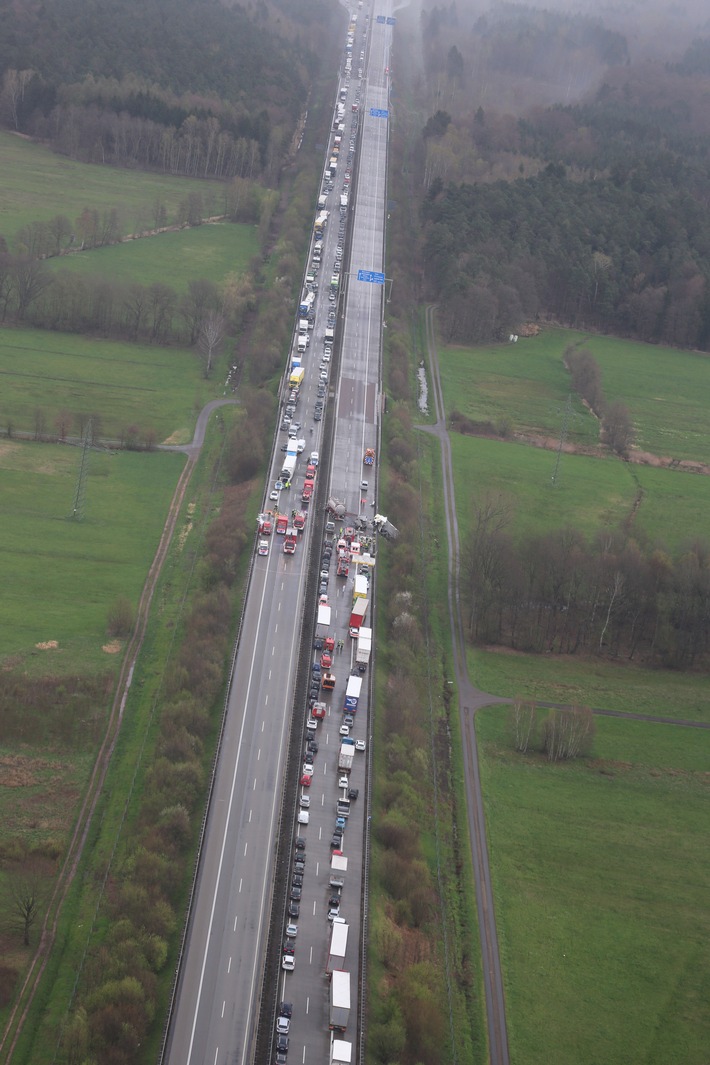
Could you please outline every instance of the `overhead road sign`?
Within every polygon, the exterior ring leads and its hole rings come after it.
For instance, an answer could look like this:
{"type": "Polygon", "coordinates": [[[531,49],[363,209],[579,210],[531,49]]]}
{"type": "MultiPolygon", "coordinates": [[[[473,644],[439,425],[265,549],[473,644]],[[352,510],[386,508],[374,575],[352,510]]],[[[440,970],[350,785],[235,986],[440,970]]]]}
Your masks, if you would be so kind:
{"type": "Polygon", "coordinates": [[[386,24],[389,25],[395,25],[396,23],[396,18],[394,17],[387,17],[386,20],[386,24]]]}
{"type": "Polygon", "coordinates": [[[360,281],[376,284],[384,284],[385,280],[385,273],[366,270],[358,270],[357,275],[357,280],[360,281]]]}
{"type": "Polygon", "coordinates": [[[387,109],[375,108],[370,108],[370,116],[380,118],[388,118],[389,112],[387,109]]]}

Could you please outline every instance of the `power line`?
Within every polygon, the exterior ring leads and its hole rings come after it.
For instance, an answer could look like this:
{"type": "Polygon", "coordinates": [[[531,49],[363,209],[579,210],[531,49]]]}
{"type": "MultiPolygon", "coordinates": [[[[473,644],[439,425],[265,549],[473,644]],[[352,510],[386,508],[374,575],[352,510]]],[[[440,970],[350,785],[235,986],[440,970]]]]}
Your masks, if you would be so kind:
{"type": "Polygon", "coordinates": [[[89,419],[84,432],[80,463],[71,512],[69,516],[70,520],[79,521],[83,520],[85,507],[86,481],[88,475],[89,455],[93,440],[93,430],[92,419],[89,419]]]}

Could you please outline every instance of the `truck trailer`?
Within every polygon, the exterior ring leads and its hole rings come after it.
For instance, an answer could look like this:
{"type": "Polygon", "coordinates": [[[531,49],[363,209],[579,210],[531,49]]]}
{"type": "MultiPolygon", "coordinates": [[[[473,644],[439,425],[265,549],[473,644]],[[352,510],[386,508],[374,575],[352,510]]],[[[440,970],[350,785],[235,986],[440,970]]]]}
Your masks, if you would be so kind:
{"type": "Polygon", "coordinates": [[[352,768],[354,756],[354,744],[350,744],[343,742],[341,745],[339,754],[338,765],[339,770],[343,770],[349,772],[352,768]]]}
{"type": "Polygon", "coordinates": [[[361,694],[362,684],[362,678],[358,676],[350,676],[347,683],[344,706],[345,712],[353,714],[357,711],[359,699],[361,694]]]}
{"type": "Polygon", "coordinates": [[[331,976],[330,995],[329,1029],[343,1032],[346,1030],[349,1019],[350,1007],[350,973],[343,970],[334,969],[331,976]]]}
{"type": "Polygon", "coordinates": [[[332,928],[329,952],[326,968],[326,973],[331,974],[334,969],[340,969],[345,959],[347,944],[349,926],[346,924],[338,924],[334,923],[332,928]]]}
{"type": "Polygon", "coordinates": [[[358,668],[362,667],[362,671],[369,664],[372,647],[372,629],[361,625],[358,635],[355,661],[358,668]]]}
{"type": "Polygon", "coordinates": [[[352,1053],[352,1043],[344,1040],[333,1039],[329,1060],[330,1065],[352,1065],[353,1060],[352,1053]]]}
{"type": "Polygon", "coordinates": [[[364,598],[358,598],[353,604],[352,610],[349,621],[349,629],[351,637],[357,637],[360,628],[363,624],[369,603],[368,599],[364,598]]]}
{"type": "Polygon", "coordinates": [[[295,454],[290,455],[287,453],[282,465],[282,469],[280,477],[281,481],[285,483],[289,482],[295,473],[297,459],[297,455],[295,454]]]}

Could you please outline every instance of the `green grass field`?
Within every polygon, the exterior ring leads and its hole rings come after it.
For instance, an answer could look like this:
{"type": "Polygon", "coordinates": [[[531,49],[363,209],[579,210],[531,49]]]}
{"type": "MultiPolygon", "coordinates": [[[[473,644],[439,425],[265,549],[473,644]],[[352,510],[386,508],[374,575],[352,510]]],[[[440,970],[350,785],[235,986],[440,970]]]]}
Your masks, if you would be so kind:
{"type": "MultiPolygon", "coordinates": [[[[562,363],[564,349],[584,335],[562,330],[550,330],[528,339],[522,339],[516,344],[494,344],[473,348],[450,346],[441,348],[439,356],[446,408],[449,413],[455,409],[474,420],[498,423],[507,420],[515,431],[539,432],[545,435],[558,436],[561,429],[564,409],[570,390],[570,379],[562,363]]],[[[574,417],[569,422],[569,440],[592,446],[598,443],[598,424],[577,398],[573,396],[574,417]]]]}
{"type": "MultiPolygon", "coordinates": [[[[570,379],[561,362],[567,345],[580,343],[590,350],[600,365],[606,399],[626,402],[636,427],[638,448],[661,456],[710,462],[710,437],[707,431],[707,411],[710,406],[710,359],[707,355],[560,329],[545,329],[535,338],[522,339],[516,344],[489,345],[478,348],[442,347],[439,354],[447,412],[457,409],[474,420],[509,421],[514,430],[559,436],[562,424],[562,411],[571,388],[570,379]]],[[[574,417],[569,422],[568,440],[583,444],[598,444],[598,423],[573,396],[574,417]]]]}
{"type": "Polygon", "coordinates": [[[223,213],[223,185],[185,178],[79,163],[53,153],[45,147],[6,132],[0,132],[0,232],[11,244],[16,234],[23,226],[64,214],[72,223],[86,207],[101,212],[115,208],[119,211],[122,233],[128,234],[153,227],[152,212],[157,198],[166,206],[168,225],[175,221],[178,204],[194,191],[202,195],[206,216],[223,213]]]}
{"type": "Polygon", "coordinates": [[[710,477],[653,467],[629,466],[611,457],[603,459],[571,454],[562,454],[555,487],[550,483],[556,461],[556,453],[519,443],[464,436],[451,433],[451,445],[456,485],[458,522],[463,543],[471,526],[473,501],[489,493],[497,494],[510,503],[512,520],[509,531],[514,538],[574,526],[591,538],[598,530],[619,528],[631,514],[638,489],[635,477],[643,490],[642,502],[635,519],[634,530],[638,536],[674,549],[694,536],[705,536],[710,520],[710,477]]]}
{"type": "Polygon", "coordinates": [[[637,430],[637,444],[640,449],[662,456],[710,462],[710,435],[708,431],[708,409],[710,405],[710,357],[705,353],[696,353],[638,343],[607,337],[587,337],[585,343],[600,365],[607,400],[621,400],[627,404],[637,430]]]}
{"type": "Polygon", "coordinates": [[[185,461],[181,454],[92,453],[86,485],[84,521],[69,521],[81,457],[78,447],[0,441],[0,495],[3,501],[3,535],[0,544],[0,580],[3,590],[3,624],[0,630],[0,658],[33,656],[26,668],[82,672],[113,668],[114,659],[100,650],[106,642],[106,621],[110,606],[120,594],[136,605],[158,542],[175,484],[185,461]],[[59,641],[58,650],[36,651],[37,642],[59,641]]]}
{"type": "Polygon", "coordinates": [[[517,756],[506,743],[504,710],[490,709],[477,716],[498,927],[506,985],[508,1030],[512,1064],[524,1065],[706,1065],[710,1034],[710,968],[707,944],[710,933],[710,851],[707,846],[710,734],[600,718],[592,759],[552,766],[538,756],[517,756]]]}
{"type": "Polygon", "coordinates": [[[258,232],[255,226],[219,223],[166,233],[120,244],[47,260],[47,265],[56,270],[69,270],[126,282],[137,282],[147,285],[158,281],[169,285],[179,292],[186,291],[189,281],[203,278],[220,284],[229,273],[241,274],[245,272],[251,259],[259,251],[258,232]]]}
{"type": "Polygon", "coordinates": [[[626,660],[616,662],[572,656],[536,655],[513,652],[506,649],[494,650],[476,648],[468,651],[469,674],[478,688],[491,694],[509,698],[517,697],[555,703],[576,704],[607,709],[695,720],[710,721],[707,678],[705,674],[648,669],[626,660]]]}
{"type": "Polygon", "coordinates": [[[184,349],[143,346],[46,331],[21,329],[0,329],[0,425],[11,423],[15,429],[34,432],[37,409],[43,412],[47,432],[54,433],[57,416],[64,409],[76,417],[69,433],[79,433],[79,416],[100,415],[103,437],[117,439],[125,426],[133,424],[154,429],[159,443],[170,437],[172,443],[182,443],[191,439],[197,411],[221,389],[214,379],[205,382],[196,354],[184,349]]]}

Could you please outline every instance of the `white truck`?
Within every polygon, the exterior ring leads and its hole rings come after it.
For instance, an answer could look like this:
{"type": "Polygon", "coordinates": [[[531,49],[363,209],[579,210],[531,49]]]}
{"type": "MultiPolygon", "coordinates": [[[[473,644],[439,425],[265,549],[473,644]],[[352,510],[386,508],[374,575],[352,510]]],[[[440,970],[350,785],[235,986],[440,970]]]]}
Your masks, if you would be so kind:
{"type": "Polygon", "coordinates": [[[352,769],[355,748],[353,743],[342,742],[340,749],[338,761],[338,766],[339,770],[348,771],[352,769]]]}
{"type": "Polygon", "coordinates": [[[352,1055],[352,1045],[349,1041],[334,1039],[332,1043],[331,1051],[329,1061],[330,1065],[352,1065],[353,1058],[352,1055]]]}
{"type": "Polygon", "coordinates": [[[346,952],[349,926],[345,924],[334,923],[332,927],[328,959],[326,969],[326,973],[331,974],[334,969],[339,969],[344,963],[346,952]]]}
{"type": "Polygon", "coordinates": [[[282,465],[282,469],[280,477],[281,481],[284,483],[290,482],[295,473],[297,458],[296,454],[287,454],[282,465]]]}
{"type": "Polygon", "coordinates": [[[333,854],[331,858],[331,886],[333,883],[332,877],[338,877],[343,879],[347,871],[348,864],[348,860],[346,856],[342,854],[333,854]]]}
{"type": "Polygon", "coordinates": [[[355,658],[355,662],[358,667],[365,667],[369,664],[372,647],[372,629],[368,627],[360,626],[357,642],[357,646],[355,658]]]}
{"type": "Polygon", "coordinates": [[[330,991],[329,1029],[345,1032],[349,1020],[350,1006],[350,972],[334,969],[331,976],[330,991]]]}

